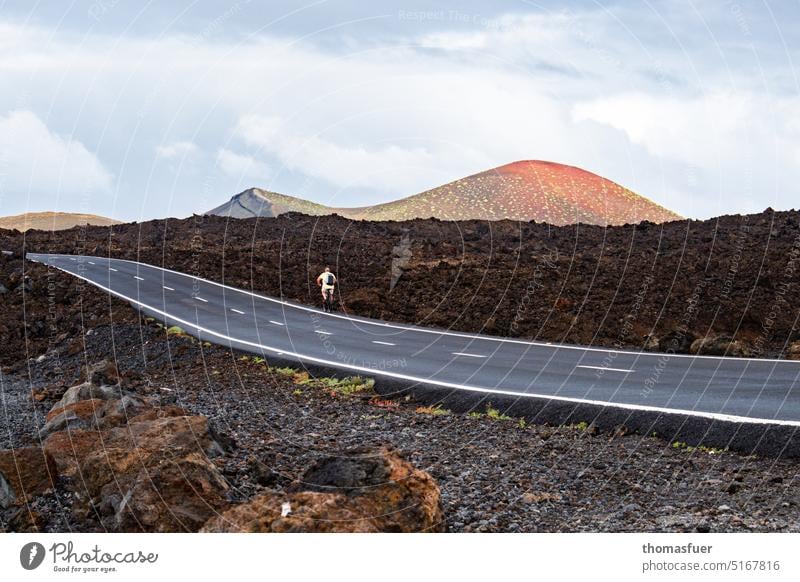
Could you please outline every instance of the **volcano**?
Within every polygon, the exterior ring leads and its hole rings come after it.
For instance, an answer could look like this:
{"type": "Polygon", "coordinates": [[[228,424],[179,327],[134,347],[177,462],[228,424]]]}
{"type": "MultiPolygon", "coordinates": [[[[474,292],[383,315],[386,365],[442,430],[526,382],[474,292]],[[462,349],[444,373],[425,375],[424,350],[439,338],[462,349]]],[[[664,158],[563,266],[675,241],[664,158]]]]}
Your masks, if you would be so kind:
{"type": "Polygon", "coordinates": [[[505,219],[542,222],[557,225],[582,223],[606,226],[647,221],[658,223],[681,219],[679,215],[614,182],[580,168],[547,161],[519,161],[466,177],[406,198],[371,206],[352,208],[334,208],[285,195],[252,188],[236,195],[228,202],[210,211],[211,214],[242,218],[256,216],[273,216],[292,211],[313,215],[338,214],[347,218],[378,221],[397,221],[431,217],[443,220],[498,220],[505,219]]]}

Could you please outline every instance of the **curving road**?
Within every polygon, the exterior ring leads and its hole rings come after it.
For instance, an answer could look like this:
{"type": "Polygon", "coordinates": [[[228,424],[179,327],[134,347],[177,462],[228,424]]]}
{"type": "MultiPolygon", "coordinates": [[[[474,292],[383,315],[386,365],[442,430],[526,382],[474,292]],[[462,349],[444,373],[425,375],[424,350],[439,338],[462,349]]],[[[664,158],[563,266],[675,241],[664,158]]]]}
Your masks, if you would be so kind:
{"type": "Polygon", "coordinates": [[[129,302],[142,310],[205,340],[270,357],[321,367],[329,367],[457,393],[465,392],[576,405],[590,405],[618,409],[630,415],[636,412],[671,413],[717,421],[800,428],[800,362],[780,360],[725,358],[624,351],[506,339],[389,323],[337,313],[329,314],[308,307],[263,296],[155,266],[130,261],[95,257],[28,253],[28,259],[65,271],[129,302]]]}

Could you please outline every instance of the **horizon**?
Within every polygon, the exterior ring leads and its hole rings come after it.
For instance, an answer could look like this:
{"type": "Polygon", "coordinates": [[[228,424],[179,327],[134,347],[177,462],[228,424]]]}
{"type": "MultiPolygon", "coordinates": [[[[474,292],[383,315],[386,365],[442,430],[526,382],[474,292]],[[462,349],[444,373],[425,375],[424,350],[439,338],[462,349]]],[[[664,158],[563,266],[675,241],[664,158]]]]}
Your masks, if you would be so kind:
{"type": "Polygon", "coordinates": [[[515,161],[540,160],[575,166],[612,181],[684,217],[698,219],[796,208],[800,153],[800,83],[792,65],[798,56],[798,7],[747,2],[676,3],[660,8],[625,1],[608,4],[542,2],[536,7],[517,2],[443,2],[433,9],[411,9],[402,3],[320,2],[298,9],[289,2],[243,2],[226,8],[202,1],[141,8],[133,2],[79,1],[68,7],[6,3],[0,21],[3,81],[15,90],[0,95],[0,215],[44,211],[90,213],[128,222],[205,213],[251,186],[335,207],[353,208],[390,202],[515,161]]]}

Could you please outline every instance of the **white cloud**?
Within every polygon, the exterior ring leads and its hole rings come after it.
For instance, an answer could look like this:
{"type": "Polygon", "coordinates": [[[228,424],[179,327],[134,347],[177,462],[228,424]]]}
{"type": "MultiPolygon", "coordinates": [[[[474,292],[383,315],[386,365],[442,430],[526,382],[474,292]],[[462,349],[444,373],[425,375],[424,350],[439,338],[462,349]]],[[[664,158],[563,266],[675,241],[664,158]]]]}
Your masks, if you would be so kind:
{"type": "Polygon", "coordinates": [[[0,184],[4,190],[19,193],[28,192],[47,193],[54,196],[60,193],[70,194],[110,190],[112,177],[96,157],[80,142],[52,133],[41,119],[30,111],[15,110],[0,118],[0,184]]]}
{"type": "Polygon", "coordinates": [[[178,141],[156,146],[156,154],[159,158],[168,160],[175,159],[185,159],[199,152],[198,146],[189,141],[178,141]]]}
{"type": "Polygon", "coordinates": [[[239,179],[252,179],[264,181],[269,177],[269,170],[265,163],[260,162],[251,156],[237,153],[225,148],[218,149],[216,160],[218,165],[226,174],[239,179]]]}
{"type": "MultiPolygon", "coordinates": [[[[752,38],[742,41],[728,9],[707,9],[678,5],[661,11],[631,3],[596,10],[570,9],[506,15],[490,22],[428,24],[387,20],[380,36],[361,35],[357,24],[346,32],[351,43],[317,42],[315,35],[296,39],[278,27],[249,36],[103,35],[93,29],[80,36],[0,21],[0,76],[32,102],[28,108],[75,130],[77,138],[96,145],[104,160],[120,177],[119,214],[159,216],[163,211],[151,201],[145,209],[141,192],[175,191],[175,212],[203,211],[193,193],[202,190],[224,201],[242,181],[343,206],[379,202],[420,191],[486,168],[521,159],[546,159],[586,167],[688,215],[705,216],[761,206],[788,207],[795,205],[794,183],[800,182],[798,102],[784,95],[796,92],[791,60],[772,37],[761,39],[773,52],[754,55],[752,38]],[[176,174],[168,163],[151,171],[153,149],[137,145],[160,143],[166,129],[170,136],[192,136],[192,142],[165,142],[156,149],[157,158],[179,160],[189,155],[216,161],[216,167],[196,163],[176,174]]],[[[109,185],[108,172],[84,149],[96,168],[77,172],[85,182],[109,185]]],[[[17,96],[5,91],[0,97],[0,111],[15,109],[17,96]]],[[[51,180],[29,162],[23,180],[51,180]]],[[[745,14],[755,34],[761,11],[745,14]]],[[[63,141],[64,148],[81,148],[80,143],[63,141]]],[[[74,164],[59,164],[68,173],[74,164]]]]}

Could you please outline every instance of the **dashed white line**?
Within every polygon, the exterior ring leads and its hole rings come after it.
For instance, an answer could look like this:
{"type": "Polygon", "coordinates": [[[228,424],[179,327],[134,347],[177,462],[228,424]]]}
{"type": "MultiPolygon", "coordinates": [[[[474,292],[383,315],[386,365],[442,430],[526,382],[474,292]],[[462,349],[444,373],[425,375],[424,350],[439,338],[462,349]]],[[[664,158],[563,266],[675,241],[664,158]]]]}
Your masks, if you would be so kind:
{"type": "Polygon", "coordinates": [[[70,258],[71,261],[75,261],[78,259],[74,258],[70,258]]]}
{"type": "Polygon", "coordinates": [[[613,368],[601,366],[581,365],[577,365],[576,368],[582,368],[599,370],[603,370],[619,372],[628,373],[635,371],[631,369],[625,369],[613,368]]]}
{"type": "Polygon", "coordinates": [[[93,265],[94,265],[97,264],[92,261],[88,261],[88,264],[93,265]]]}
{"type": "Polygon", "coordinates": [[[238,314],[244,314],[244,312],[234,308],[230,308],[230,312],[231,311],[238,314]]]}
{"type": "Polygon", "coordinates": [[[332,332],[325,331],[321,330],[315,330],[315,334],[316,333],[324,335],[332,335],[332,332]]]}
{"type": "Polygon", "coordinates": [[[93,285],[115,296],[169,318],[182,325],[225,341],[225,345],[234,343],[252,348],[257,348],[261,351],[267,350],[282,355],[288,355],[299,360],[328,365],[332,365],[359,372],[416,382],[423,382],[432,385],[479,393],[506,395],[518,398],[529,398],[554,401],[612,406],[623,409],[685,415],[734,422],[754,424],[768,424],[785,426],[800,427],[800,421],[768,419],[684,409],[622,403],[612,403],[605,401],[544,394],[521,392],[442,381],[429,378],[405,374],[316,357],[298,352],[285,352],[271,346],[233,337],[201,326],[196,323],[171,315],[166,312],[120,293],[79,274],[71,273],[72,275],[93,285]]]}
{"type": "Polygon", "coordinates": [[[170,291],[174,291],[176,289],[167,286],[163,286],[163,289],[170,291]]]}
{"type": "Polygon", "coordinates": [[[117,272],[118,270],[112,267],[108,267],[108,270],[111,271],[117,272]]]}
{"type": "Polygon", "coordinates": [[[286,324],[273,320],[269,320],[270,323],[281,326],[283,326],[286,324]]]}
{"type": "Polygon", "coordinates": [[[198,300],[202,302],[208,303],[208,300],[205,299],[199,296],[194,296],[194,299],[198,300]]]}
{"type": "Polygon", "coordinates": [[[464,356],[478,358],[485,358],[488,356],[484,355],[467,353],[458,352],[454,352],[451,354],[458,356],[464,356]]]}
{"type": "Polygon", "coordinates": [[[372,340],[372,343],[377,344],[390,346],[394,346],[396,345],[395,343],[387,342],[376,340],[372,340]]]}
{"type": "Polygon", "coordinates": [[[141,281],[144,281],[144,279],[138,276],[134,276],[134,279],[141,281]]]}

